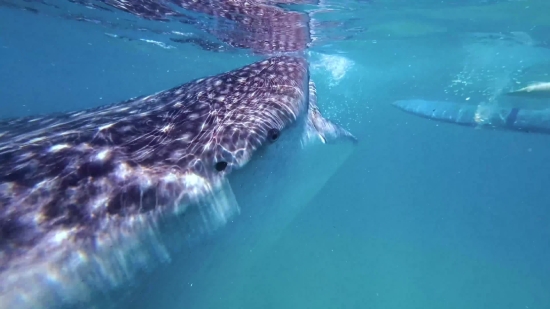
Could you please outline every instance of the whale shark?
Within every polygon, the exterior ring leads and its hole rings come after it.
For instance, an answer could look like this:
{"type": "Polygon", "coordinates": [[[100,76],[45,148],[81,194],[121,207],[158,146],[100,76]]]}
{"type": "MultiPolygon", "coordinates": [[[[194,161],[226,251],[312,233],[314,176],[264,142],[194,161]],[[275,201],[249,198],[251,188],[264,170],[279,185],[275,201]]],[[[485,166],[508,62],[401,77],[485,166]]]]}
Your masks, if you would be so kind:
{"type": "Polygon", "coordinates": [[[303,57],[277,56],[225,73],[192,81],[165,91],[87,110],[5,120],[0,122],[0,266],[0,308],[50,308],[88,302],[94,296],[120,287],[131,280],[140,270],[149,268],[157,262],[169,261],[173,245],[191,236],[210,232],[223,225],[240,210],[228,180],[229,175],[256,161],[278,145],[296,145],[297,140],[305,147],[316,139],[322,144],[344,139],[354,144],[358,141],[351,133],[322,116],[316,102],[315,84],[309,78],[308,62],[303,57]]]}

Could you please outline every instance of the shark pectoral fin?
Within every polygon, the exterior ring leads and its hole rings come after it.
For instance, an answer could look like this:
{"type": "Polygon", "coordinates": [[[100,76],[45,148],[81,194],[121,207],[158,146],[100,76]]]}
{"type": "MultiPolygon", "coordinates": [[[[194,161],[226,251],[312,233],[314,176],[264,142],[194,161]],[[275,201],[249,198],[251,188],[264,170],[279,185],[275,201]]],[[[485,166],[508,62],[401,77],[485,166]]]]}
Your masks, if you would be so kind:
{"type": "Polygon", "coordinates": [[[345,140],[353,142],[354,144],[358,142],[357,138],[345,129],[323,117],[317,105],[316,87],[313,81],[309,81],[309,104],[306,124],[306,128],[303,139],[304,144],[309,144],[318,140],[325,144],[330,143],[334,143],[340,140],[345,140]]]}
{"type": "Polygon", "coordinates": [[[345,129],[325,118],[320,114],[314,115],[309,113],[308,117],[308,121],[311,125],[308,124],[307,128],[306,137],[309,139],[318,138],[323,143],[328,144],[337,142],[341,140],[350,141],[354,143],[358,142],[357,138],[345,129]]]}

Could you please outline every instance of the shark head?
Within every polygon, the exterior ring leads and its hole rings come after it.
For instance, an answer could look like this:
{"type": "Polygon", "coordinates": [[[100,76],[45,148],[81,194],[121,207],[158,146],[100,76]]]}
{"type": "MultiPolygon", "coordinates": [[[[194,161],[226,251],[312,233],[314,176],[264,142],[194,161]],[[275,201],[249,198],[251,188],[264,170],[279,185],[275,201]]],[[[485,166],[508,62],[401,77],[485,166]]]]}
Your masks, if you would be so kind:
{"type": "Polygon", "coordinates": [[[250,160],[316,140],[324,143],[341,135],[354,140],[352,135],[322,117],[316,105],[314,84],[310,83],[307,61],[300,57],[280,56],[261,61],[226,73],[198,80],[158,93],[88,110],[49,116],[7,120],[0,123],[0,207],[0,307],[47,308],[50,304],[77,301],[99,289],[104,290],[124,282],[146,262],[166,258],[167,249],[158,232],[169,218],[178,218],[177,229],[180,235],[193,232],[188,223],[195,208],[206,210],[208,221],[225,222],[238,208],[226,179],[233,171],[243,168],[250,160]],[[272,148],[279,144],[287,147],[272,148]]]}
{"type": "MultiPolygon", "coordinates": [[[[25,220],[20,208],[34,215],[37,211],[42,214],[38,224],[82,225],[82,220],[88,217],[123,216],[138,214],[182,202],[176,198],[183,192],[190,198],[196,197],[189,191],[199,179],[212,183],[246,164],[257,150],[276,141],[282,133],[301,119],[308,109],[308,73],[306,61],[302,58],[276,57],[216,76],[198,80],[155,94],[104,107],[61,115],[11,120],[0,124],[0,155],[4,163],[0,169],[1,195],[6,212],[25,220]],[[69,219],[67,211],[74,204],[81,218],[69,219]],[[187,183],[183,182],[169,190],[170,183],[188,178],[187,183]],[[28,205],[12,210],[14,203],[28,205]]],[[[22,228],[34,224],[21,222],[16,224],[22,228]]]]}

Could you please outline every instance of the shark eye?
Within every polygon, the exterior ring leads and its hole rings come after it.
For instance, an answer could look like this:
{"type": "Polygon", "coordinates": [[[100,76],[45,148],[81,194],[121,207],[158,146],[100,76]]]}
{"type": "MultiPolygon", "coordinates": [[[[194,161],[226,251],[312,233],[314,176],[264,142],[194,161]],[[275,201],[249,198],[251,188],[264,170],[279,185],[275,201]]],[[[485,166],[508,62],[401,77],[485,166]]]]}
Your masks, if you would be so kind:
{"type": "Polygon", "coordinates": [[[216,163],[214,167],[216,170],[216,171],[220,172],[225,170],[228,164],[226,161],[220,161],[216,163]]]}
{"type": "Polygon", "coordinates": [[[268,132],[268,139],[270,142],[274,142],[278,139],[280,135],[280,131],[277,129],[270,129],[268,132]]]}

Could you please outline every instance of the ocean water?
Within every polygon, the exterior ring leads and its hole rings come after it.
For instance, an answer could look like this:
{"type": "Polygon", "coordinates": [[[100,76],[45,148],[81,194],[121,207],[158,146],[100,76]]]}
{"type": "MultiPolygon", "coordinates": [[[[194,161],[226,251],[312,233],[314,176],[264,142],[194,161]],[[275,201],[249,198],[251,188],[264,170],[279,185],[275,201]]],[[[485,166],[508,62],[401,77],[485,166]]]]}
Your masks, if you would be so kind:
{"type": "MultiPolygon", "coordinates": [[[[230,180],[241,210],[228,224],[189,247],[172,255],[170,262],[155,266],[99,303],[90,300],[77,308],[242,308],[326,308],[435,309],[550,308],[550,179],[545,169],[550,168],[548,144],[549,135],[466,127],[434,121],[402,112],[390,104],[397,100],[419,99],[456,102],[460,104],[499,104],[506,101],[502,93],[535,82],[550,81],[550,3],[544,0],[508,1],[336,1],[281,7],[308,15],[312,42],[307,49],[312,79],[316,81],[319,105],[324,114],[353,133],[360,142],[354,147],[343,145],[325,145],[297,151],[291,162],[275,159],[246,167],[230,180]],[[281,165],[286,167],[269,179],[255,177],[252,169],[275,169],[281,165]]],[[[215,35],[185,23],[145,20],[114,8],[108,13],[66,1],[49,2],[5,0],[0,2],[0,115],[4,118],[83,109],[160,91],[197,78],[222,73],[251,63],[268,55],[216,41],[215,35]],[[168,39],[175,32],[203,37],[224,47],[217,51],[205,50],[196,44],[179,44],[168,39]],[[92,16],[102,23],[77,21],[74,16],[92,16]],[[165,30],[169,35],[135,30],[139,27],[165,30]],[[118,22],[118,27],[107,27],[107,22],[118,22]]],[[[212,28],[215,21],[205,21],[206,28],[212,28]]]]}

